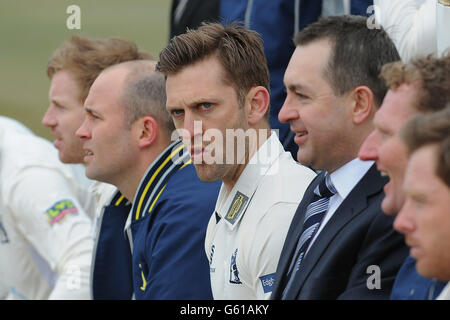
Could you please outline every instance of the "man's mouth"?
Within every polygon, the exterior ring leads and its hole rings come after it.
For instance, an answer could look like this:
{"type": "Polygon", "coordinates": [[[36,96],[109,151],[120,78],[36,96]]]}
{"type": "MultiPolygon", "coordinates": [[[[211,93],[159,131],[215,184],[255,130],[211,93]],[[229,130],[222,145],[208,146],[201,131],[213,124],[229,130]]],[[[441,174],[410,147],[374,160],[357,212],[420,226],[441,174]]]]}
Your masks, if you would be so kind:
{"type": "Polygon", "coordinates": [[[87,162],[87,161],[90,157],[94,155],[92,151],[88,149],[83,149],[84,153],[84,157],[83,161],[86,162],[87,162]]]}
{"type": "Polygon", "coordinates": [[[56,138],[58,139],[54,140],[53,144],[56,149],[59,149],[60,145],[61,147],[62,139],[60,138],[56,138]]]}
{"type": "Polygon", "coordinates": [[[417,258],[417,255],[420,254],[421,249],[419,245],[416,241],[412,241],[410,238],[406,237],[405,241],[406,245],[410,248],[410,255],[414,257],[415,258],[417,258]]]}
{"type": "Polygon", "coordinates": [[[389,173],[388,175],[387,171],[384,170],[384,168],[380,168],[380,166],[378,162],[377,164],[377,169],[380,173],[381,176],[385,177],[389,177],[389,173]]]}
{"type": "Polygon", "coordinates": [[[304,131],[295,131],[294,142],[299,145],[306,142],[306,141],[308,135],[308,131],[306,130],[302,130],[304,131]]]}

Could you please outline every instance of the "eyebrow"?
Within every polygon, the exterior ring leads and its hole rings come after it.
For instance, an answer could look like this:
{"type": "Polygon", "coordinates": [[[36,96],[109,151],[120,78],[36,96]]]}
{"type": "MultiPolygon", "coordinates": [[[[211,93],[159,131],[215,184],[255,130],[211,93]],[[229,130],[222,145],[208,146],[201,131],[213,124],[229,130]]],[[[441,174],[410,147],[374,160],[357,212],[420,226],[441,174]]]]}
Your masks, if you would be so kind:
{"type": "MultiPolygon", "coordinates": [[[[186,105],[184,106],[187,108],[193,108],[199,105],[200,104],[205,103],[205,102],[217,104],[219,101],[220,103],[220,99],[216,98],[212,98],[204,97],[206,98],[202,98],[196,99],[190,102],[186,105]]],[[[178,107],[167,105],[167,109],[172,110],[177,110],[182,108],[180,107],[178,107]]]]}
{"type": "Polygon", "coordinates": [[[84,111],[89,114],[100,116],[101,116],[101,114],[95,110],[90,107],[84,107],[84,111]]]}
{"type": "Polygon", "coordinates": [[[419,200],[423,201],[428,199],[426,193],[424,193],[424,190],[418,189],[415,185],[412,189],[410,186],[403,187],[405,188],[403,188],[407,195],[413,199],[419,200]]]}
{"type": "Polygon", "coordinates": [[[61,106],[62,104],[58,99],[52,98],[53,99],[49,99],[50,103],[52,103],[56,105],[61,106]]]}
{"type": "Polygon", "coordinates": [[[286,88],[291,91],[308,91],[308,89],[307,87],[303,85],[298,83],[293,83],[295,84],[291,84],[287,86],[285,85],[286,88]]]}
{"type": "Polygon", "coordinates": [[[65,104],[63,100],[62,100],[58,97],[49,97],[50,104],[51,103],[53,103],[57,105],[62,106],[65,104]]]}

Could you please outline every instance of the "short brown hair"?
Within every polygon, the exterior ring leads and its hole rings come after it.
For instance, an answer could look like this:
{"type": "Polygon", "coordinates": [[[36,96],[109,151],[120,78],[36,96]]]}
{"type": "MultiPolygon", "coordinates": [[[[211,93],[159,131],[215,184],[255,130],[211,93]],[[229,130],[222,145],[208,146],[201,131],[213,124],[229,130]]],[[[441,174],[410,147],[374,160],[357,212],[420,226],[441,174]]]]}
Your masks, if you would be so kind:
{"type": "Polygon", "coordinates": [[[407,124],[401,131],[401,136],[408,148],[408,151],[411,153],[425,145],[432,144],[439,144],[439,149],[436,161],[436,173],[450,188],[450,104],[448,104],[446,108],[440,111],[429,114],[419,114],[407,123],[407,124]]]}
{"type": "Polygon", "coordinates": [[[163,74],[155,71],[155,61],[129,61],[110,68],[125,67],[129,70],[124,82],[124,87],[122,93],[121,102],[125,109],[125,124],[129,127],[138,119],[148,115],[153,117],[158,123],[161,128],[161,131],[165,133],[169,136],[175,129],[172,118],[166,108],[166,99],[165,80],[163,74]]]}
{"type": "Polygon", "coordinates": [[[47,65],[47,75],[51,80],[55,73],[63,69],[72,72],[76,81],[80,88],[80,99],[82,103],[87,97],[90,87],[101,71],[110,66],[119,63],[132,60],[151,59],[150,53],[138,50],[137,46],[133,42],[123,39],[118,38],[98,39],[91,39],[77,36],[73,36],[67,40],[54,52],[47,65]]]}
{"type": "MultiPolygon", "coordinates": [[[[252,87],[257,86],[264,86],[269,92],[269,75],[266,58],[264,52],[262,43],[259,34],[254,31],[246,29],[242,26],[236,23],[226,26],[216,23],[204,23],[197,30],[189,30],[185,33],[172,38],[167,47],[160,52],[157,70],[161,72],[166,76],[175,74],[179,72],[185,67],[212,56],[217,57],[225,71],[225,82],[233,87],[236,91],[240,105],[243,105],[245,96],[252,87]]],[[[270,114],[267,110],[266,117],[270,114]]]]}
{"type": "Polygon", "coordinates": [[[416,108],[421,112],[432,112],[442,110],[450,100],[450,52],[439,58],[432,54],[425,57],[418,57],[406,63],[399,61],[384,66],[380,75],[385,81],[389,89],[394,90],[403,83],[409,84],[418,83],[419,85],[416,108]]]}
{"type": "Polygon", "coordinates": [[[368,29],[367,24],[367,18],[361,16],[343,15],[322,18],[318,21],[309,25],[295,35],[294,42],[295,46],[307,45],[315,41],[328,40],[331,46],[330,54],[324,74],[333,90],[335,95],[340,96],[359,86],[364,85],[371,89],[376,105],[380,106],[387,91],[386,84],[378,77],[382,67],[385,63],[401,60],[396,47],[383,28],[368,29]]]}

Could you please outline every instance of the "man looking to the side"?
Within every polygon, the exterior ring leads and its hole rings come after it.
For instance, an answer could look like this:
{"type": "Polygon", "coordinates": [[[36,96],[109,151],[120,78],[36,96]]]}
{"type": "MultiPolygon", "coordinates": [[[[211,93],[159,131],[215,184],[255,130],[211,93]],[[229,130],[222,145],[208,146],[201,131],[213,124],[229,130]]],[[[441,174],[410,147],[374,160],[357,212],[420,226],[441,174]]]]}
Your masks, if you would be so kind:
{"type": "Polygon", "coordinates": [[[214,299],[268,299],[271,293],[276,266],[284,239],[293,214],[304,191],[315,175],[313,171],[296,163],[290,154],[285,152],[276,134],[269,131],[269,75],[261,41],[257,33],[238,25],[223,26],[219,24],[205,24],[199,28],[173,38],[161,53],[158,69],[166,75],[167,108],[185,141],[191,145],[191,155],[199,178],[203,181],[222,181],[222,186],[208,225],[205,243],[205,250],[210,262],[210,273],[214,299]]]}
{"type": "MultiPolygon", "coordinates": [[[[85,101],[85,120],[75,134],[83,140],[83,148],[85,152],[86,174],[89,178],[115,185],[126,199],[132,199],[133,205],[126,224],[126,236],[123,232],[116,237],[127,236],[132,254],[132,275],[134,298],[139,299],[211,299],[208,269],[208,261],[203,251],[203,244],[207,223],[220,187],[217,183],[204,183],[199,180],[184,145],[178,140],[172,142],[173,123],[165,108],[165,84],[163,75],[154,71],[155,61],[129,61],[105,69],[94,82],[85,101]]],[[[108,266],[103,266],[104,273],[108,271],[108,266]]],[[[116,221],[123,230],[123,223],[116,221]]],[[[118,197],[117,202],[124,201],[118,197]]]]}
{"type": "Polygon", "coordinates": [[[450,202],[450,104],[443,110],[427,115],[418,115],[402,129],[401,136],[407,147],[410,157],[405,173],[404,185],[405,197],[405,202],[399,213],[395,226],[398,231],[405,234],[406,242],[411,248],[410,255],[416,259],[416,270],[423,276],[429,278],[435,278],[448,284],[437,299],[450,299],[450,237],[450,214],[449,210],[450,202]]]}
{"type": "MultiPolygon", "coordinates": [[[[416,58],[407,63],[398,61],[383,67],[381,77],[386,83],[389,89],[380,108],[375,115],[374,120],[375,129],[366,139],[359,152],[360,159],[376,162],[378,170],[389,177],[389,181],[384,188],[385,196],[381,204],[383,212],[396,218],[394,225],[399,217],[398,213],[403,205],[405,197],[403,189],[404,175],[408,159],[406,147],[399,135],[401,128],[414,116],[420,113],[432,113],[443,109],[450,100],[450,54],[438,58],[431,56],[416,58]]],[[[412,299],[416,300],[433,299],[438,295],[444,284],[433,279],[425,278],[418,274],[415,267],[416,262],[414,258],[409,255],[404,262],[396,278],[390,299],[412,299]]]]}

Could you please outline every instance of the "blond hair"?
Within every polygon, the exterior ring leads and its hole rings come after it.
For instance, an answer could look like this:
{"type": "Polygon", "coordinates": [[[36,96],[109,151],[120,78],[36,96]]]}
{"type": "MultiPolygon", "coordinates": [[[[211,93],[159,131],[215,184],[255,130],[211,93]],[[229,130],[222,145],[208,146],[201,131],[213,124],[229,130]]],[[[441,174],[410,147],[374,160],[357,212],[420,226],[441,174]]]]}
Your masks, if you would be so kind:
{"type": "Polygon", "coordinates": [[[399,61],[383,66],[380,77],[384,79],[389,89],[396,90],[402,83],[411,84],[417,83],[420,89],[417,92],[417,103],[416,108],[422,112],[430,112],[442,110],[450,100],[450,53],[449,53],[439,59],[433,55],[417,58],[407,63],[399,61]]]}
{"type": "Polygon", "coordinates": [[[438,152],[436,158],[436,173],[450,188],[450,103],[447,107],[440,111],[429,114],[419,114],[407,123],[407,124],[401,131],[401,136],[408,148],[409,153],[411,153],[423,146],[431,144],[438,144],[438,152]]]}
{"type": "Polygon", "coordinates": [[[47,70],[47,75],[51,80],[55,73],[61,70],[67,70],[72,73],[80,89],[80,99],[82,103],[87,97],[90,87],[102,70],[112,65],[127,61],[134,60],[151,59],[151,53],[138,50],[137,46],[133,42],[123,39],[118,38],[98,39],[91,39],[77,36],[73,36],[67,40],[56,50],[48,61],[47,70]]]}

